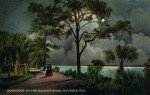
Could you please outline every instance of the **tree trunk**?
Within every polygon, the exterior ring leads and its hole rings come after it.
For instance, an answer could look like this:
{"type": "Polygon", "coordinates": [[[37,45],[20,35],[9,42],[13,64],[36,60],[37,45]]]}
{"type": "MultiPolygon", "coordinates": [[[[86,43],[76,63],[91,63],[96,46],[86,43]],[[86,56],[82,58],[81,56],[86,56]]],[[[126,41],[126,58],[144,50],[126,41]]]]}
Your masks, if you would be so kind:
{"type": "Polygon", "coordinates": [[[8,66],[8,77],[10,77],[10,64],[9,61],[8,63],[9,59],[8,55],[6,55],[6,63],[8,66]]]}
{"type": "Polygon", "coordinates": [[[81,73],[80,60],[80,46],[79,35],[79,31],[78,24],[76,24],[76,35],[77,33],[76,38],[76,46],[77,54],[76,52],[77,62],[77,74],[80,75],[81,73]]]}
{"type": "MultiPolygon", "coordinates": [[[[44,67],[43,71],[45,71],[46,60],[46,56],[44,54],[44,62],[43,67],[44,67]]],[[[46,47],[46,35],[44,36],[45,38],[45,49],[46,47]]]]}
{"type": "Polygon", "coordinates": [[[11,68],[13,64],[13,63],[12,59],[13,61],[12,57],[9,57],[8,70],[8,77],[10,77],[11,68]]]}
{"type": "Polygon", "coordinates": [[[121,59],[120,64],[119,72],[123,72],[124,68],[123,67],[123,59],[121,59]]]}
{"type": "Polygon", "coordinates": [[[43,71],[45,71],[45,67],[46,59],[44,55],[44,62],[43,67],[43,71]]]}
{"type": "Polygon", "coordinates": [[[14,73],[17,77],[20,73],[20,58],[19,53],[20,52],[16,51],[16,58],[15,69],[14,73]]]}
{"type": "Polygon", "coordinates": [[[79,45],[80,47],[79,42],[76,42],[77,55],[77,72],[79,76],[81,72],[80,61],[80,52],[79,49],[80,51],[79,47],[79,45]]]}

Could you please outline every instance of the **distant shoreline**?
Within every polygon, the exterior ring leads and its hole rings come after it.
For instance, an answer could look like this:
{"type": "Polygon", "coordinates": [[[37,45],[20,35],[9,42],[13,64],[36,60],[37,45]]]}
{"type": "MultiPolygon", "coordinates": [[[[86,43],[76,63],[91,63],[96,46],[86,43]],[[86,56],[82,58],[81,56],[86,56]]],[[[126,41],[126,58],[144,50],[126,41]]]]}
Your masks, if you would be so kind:
{"type": "MultiPolygon", "coordinates": [[[[143,65],[124,65],[124,67],[146,67],[143,65]]],[[[75,65],[53,65],[52,63],[52,66],[77,66],[75,65]]],[[[105,67],[110,66],[115,66],[115,67],[120,65],[104,65],[105,67]]],[[[88,65],[80,65],[83,66],[90,66],[88,65]]]]}

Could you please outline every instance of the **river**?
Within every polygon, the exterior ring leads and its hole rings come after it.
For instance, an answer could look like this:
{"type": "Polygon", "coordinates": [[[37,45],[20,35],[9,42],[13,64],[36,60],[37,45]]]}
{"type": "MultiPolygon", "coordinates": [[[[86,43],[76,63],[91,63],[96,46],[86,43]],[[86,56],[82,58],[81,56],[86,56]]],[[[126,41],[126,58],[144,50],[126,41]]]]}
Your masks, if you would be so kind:
{"type": "MultiPolygon", "coordinates": [[[[102,75],[106,77],[113,77],[117,71],[118,70],[118,66],[104,66],[101,72],[102,75]]],[[[124,70],[129,70],[137,72],[141,74],[144,74],[143,69],[144,71],[144,67],[124,67],[124,70]]],[[[57,66],[60,67],[60,71],[64,71],[69,69],[76,70],[77,70],[77,67],[75,66],[57,66]]],[[[88,66],[81,66],[81,72],[83,73],[87,72],[87,70],[88,66]]]]}

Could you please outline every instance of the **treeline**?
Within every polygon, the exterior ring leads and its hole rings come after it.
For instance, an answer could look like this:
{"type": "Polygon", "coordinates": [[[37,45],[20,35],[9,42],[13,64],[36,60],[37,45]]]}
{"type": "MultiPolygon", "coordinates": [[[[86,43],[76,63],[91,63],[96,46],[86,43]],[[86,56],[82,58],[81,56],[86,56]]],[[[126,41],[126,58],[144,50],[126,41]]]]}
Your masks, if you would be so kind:
{"type": "Polygon", "coordinates": [[[15,75],[19,75],[20,71],[20,64],[25,64],[31,67],[39,65],[40,66],[45,66],[43,65],[44,61],[44,57],[47,58],[49,57],[49,53],[50,51],[49,47],[55,47],[52,44],[48,43],[46,43],[44,38],[42,37],[37,37],[37,38],[33,40],[27,37],[27,35],[22,33],[10,33],[5,31],[1,31],[0,29],[0,59],[1,71],[5,71],[4,72],[8,71],[8,76],[10,76],[10,73],[11,69],[13,70],[15,75]],[[12,67],[14,68],[11,68],[12,67]]]}

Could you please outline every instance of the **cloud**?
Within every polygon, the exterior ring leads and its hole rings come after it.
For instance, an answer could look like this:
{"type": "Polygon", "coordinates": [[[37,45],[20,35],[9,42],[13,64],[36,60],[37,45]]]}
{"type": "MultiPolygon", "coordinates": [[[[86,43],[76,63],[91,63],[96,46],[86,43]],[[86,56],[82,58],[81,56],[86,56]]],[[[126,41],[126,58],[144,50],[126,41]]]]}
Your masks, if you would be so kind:
{"type": "MultiPolygon", "coordinates": [[[[103,52],[103,50],[110,49],[115,50],[115,47],[119,44],[125,44],[125,42],[124,41],[120,41],[120,42],[116,40],[112,37],[112,39],[111,40],[107,39],[97,39],[94,41],[90,43],[88,43],[86,48],[81,57],[81,65],[86,65],[91,64],[92,59],[99,59],[103,60],[106,64],[107,65],[117,65],[120,63],[116,61],[114,62],[109,63],[105,61],[104,56],[105,56],[103,52]]],[[[68,48],[61,48],[63,49],[56,51],[58,50],[54,50],[52,48],[50,54],[51,58],[49,59],[48,59],[47,63],[50,63],[54,65],[54,64],[57,65],[76,65],[76,45],[74,41],[70,43],[72,44],[70,45],[71,49],[67,50],[64,50],[68,48]]],[[[143,65],[145,62],[149,57],[149,55],[145,53],[145,51],[140,48],[138,48],[139,55],[137,60],[133,61],[129,62],[131,61],[125,61],[124,64],[131,65],[143,65]]],[[[132,44],[131,45],[135,46],[138,44],[136,43],[132,44]]],[[[61,42],[65,43],[68,41],[65,40],[61,42]]],[[[83,40],[81,43],[82,46],[83,42],[83,40]]],[[[67,40],[69,40],[68,38],[67,40]]]]}
{"type": "MultiPolygon", "coordinates": [[[[91,60],[97,58],[104,60],[104,55],[102,51],[106,49],[115,49],[116,45],[121,44],[128,44],[128,43],[133,45],[137,48],[140,55],[139,55],[138,59],[132,62],[126,62],[126,64],[144,64],[145,60],[147,60],[150,54],[150,47],[149,42],[150,44],[150,37],[149,39],[150,33],[150,28],[149,30],[150,24],[150,9],[149,4],[150,6],[150,1],[148,0],[121,0],[123,1],[117,0],[103,0],[107,2],[109,6],[113,8],[114,12],[113,13],[109,19],[111,25],[113,25],[116,21],[121,20],[130,20],[133,30],[132,29],[132,34],[128,35],[127,33],[123,33],[121,39],[117,39],[113,37],[109,40],[110,39],[95,39],[95,41],[88,43],[86,48],[81,57],[81,59],[82,65],[89,64],[90,64],[91,60]]],[[[27,33],[28,30],[32,21],[36,16],[27,11],[27,7],[31,1],[42,3],[45,5],[51,2],[48,1],[50,0],[23,0],[17,1],[19,0],[14,0],[14,2],[10,2],[9,0],[1,0],[3,1],[0,5],[2,5],[0,8],[0,17],[1,22],[0,25],[2,29],[7,30],[11,32],[20,32],[27,33]],[[13,11],[16,10],[15,12],[13,11]]],[[[59,50],[55,50],[51,48],[50,57],[52,57],[47,60],[47,63],[63,65],[76,65],[76,44],[75,44],[73,35],[66,39],[63,38],[60,40],[52,36],[47,36],[47,41],[51,42],[58,45],[60,45],[63,47],[59,50]]],[[[98,23],[92,23],[82,28],[81,33],[85,30],[92,31],[93,29],[98,27],[98,23]]],[[[29,38],[33,39],[37,37],[37,35],[36,34],[32,34],[28,36],[30,37],[29,38]]],[[[83,22],[81,25],[82,25],[88,22],[83,22]]],[[[119,64],[115,62],[111,64],[119,64]]]]}
{"type": "Polygon", "coordinates": [[[39,36],[38,34],[34,33],[32,35],[31,33],[28,37],[33,40],[39,36]]]}
{"type": "Polygon", "coordinates": [[[135,9],[134,8],[131,12],[130,21],[131,21],[131,25],[133,29],[134,33],[138,33],[141,32],[145,34],[146,35],[150,36],[150,28],[149,30],[150,26],[150,13],[149,12],[144,10],[145,9],[139,8],[135,9]]]}
{"type": "Polygon", "coordinates": [[[150,39],[147,35],[146,37],[143,33],[139,33],[137,34],[133,34],[132,39],[133,39],[132,42],[135,47],[139,49],[141,49],[145,52],[150,55],[150,39]]]}
{"type": "Polygon", "coordinates": [[[129,63],[131,65],[144,65],[147,60],[148,60],[150,56],[143,51],[142,49],[139,49],[137,50],[139,54],[137,60],[134,61],[129,63]]]}

